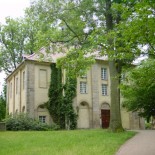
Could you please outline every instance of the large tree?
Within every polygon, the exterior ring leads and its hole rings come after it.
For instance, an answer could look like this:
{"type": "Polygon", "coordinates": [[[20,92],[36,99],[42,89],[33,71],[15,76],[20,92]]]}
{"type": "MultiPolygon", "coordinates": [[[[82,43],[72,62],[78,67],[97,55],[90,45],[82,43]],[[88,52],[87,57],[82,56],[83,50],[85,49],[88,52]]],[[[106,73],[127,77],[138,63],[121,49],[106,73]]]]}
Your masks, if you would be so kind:
{"type": "Polygon", "coordinates": [[[155,4],[153,0],[144,0],[142,1],[135,1],[131,3],[132,7],[131,7],[127,5],[123,5],[117,4],[113,5],[114,10],[120,11],[122,13],[121,17],[122,19],[120,23],[117,26],[115,30],[111,32],[111,37],[112,35],[114,40],[115,38],[115,45],[119,50],[130,51],[125,55],[118,55],[123,58],[127,58],[131,57],[135,58],[141,55],[142,56],[146,56],[146,55],[155,57],[155,39],[154,35],[155,29],[154,24],[155,26],[155,4]],[[124,48],[119,47],[120,42],[124,43],[124,48]],[[120,36],[121,33],[121,38],[120,36]]]}
{"type": "Polygon", "coordinates": [[[155,115],[155,95],[154,97],[155,91],[155,83],[154,79],[155,75],[155,60],[153,59],[147,59],[139,65],[134,67],[134,69],[130,69],[129,71],[126,71],[126,76],[121,86],[121,92],[123,96],[124,100],[123,101],[123,106],[127,108],[130,111],[136,111],[140,114],[139,115],[148,119],[152,116],[154,117],[155,115]]]}
{"type": "MultiPolygon", "coordinates": [[[[143,42],[137,41],[139,39],[135,39],[134,34],[128,33],[131,32],[124,29],[132,30],[132,21],[136,21],[140,20],[141,16],[137,16],[141,10],[145,9],[145,5],[147,1],[141,2],[142,1],[105,0],[61,0],[38,0],[32,4],[30,10],[30,14],[32,11],[33,18],[39,22],[40,29],[37,34],[38,38],[38,49],[40,45],[41,46],[51,47],[51,43],[58,47],[58,51],[68,48],[68,53],[65,59],[60,61],[65,67],[72,67],[73,75],[77,76],[81,73],[81,69],[85,67],[87,68],[93,62],[91,58],[89,60],[84,56],[95,51],[99,51],[99,55],[108,55],[111,81],[111,113],[110,130],[116,131],[122,129],[120,113],[120,96],[119,87],[121,70],[123,65],[129,64],[143,52],[139,48],[143,42]],[[133,39],[130,39],[130,35],[133,35],[133,39]],[[84,65],[85,61],[87,65],[84,65]]],[[[140,41],[142,37],[141,32],[136,35],[138,36],[140,41]]],[[[151,5],[147,4],[149,5],[147,8],[153,13],[151,5]]],[[[146,18],[150,18],[150,14],[146,14],[146,18]]],[[[143,45],[148,43],[150,41],[146,41],[143,45]]],[[[151,28],[151,36],[153,30],[151,28]]],[[[151,0],[148,3],[153,3],[151,0]]],[[[136,24],[133,26],[136,28],[136,24]]],[[[153,21],[151,19],[151,24],[153,21]]]]}
{"type": "MultiPolygon", "coordinates": [[[[33,10],[33,14],[35,14],[35,18],[41,20],[40,26],[40,30],[41,30],[38,34],[41,46],[49,45],[49,46],[53,43],[61,43],[65,47],[70,46],[68,54],[65,59],[60,61],[63,65],[63,67],[72,67],[73,75],[79,75],[84,66],[88,66],[93,61],[84,57],[84,56],[90,52],[94,52],[96,50],[100,50],[100,53],[107,54],[110,59],[111,53],[115,52],[113,48],[113,42],[110,37],[107,40],[106,35],[114,28],[116,21],[119,22],[119,13],[117,18],[115,20],[112,15],[112,11],[111,7],[112,3],[110,0],[102,1],[85,0],[77,1],[57,1],[53,0],[49,1],[41,0],[31,6],[31,10],[33,10]],[[64,65],[66,61],[69,65],[64,65]],[[106,49],[103,47],[109,47],[106,49]],[[78,61],[82,59],[84,61],[78,61]],[[88,65],[83,65],[86,63],[88,65]],[[105,38],[105,41],[102,39],[105,38]]],[[[116,131],[122,129],[120,113],[120,103],[119,80],[119,76],[121,68],[118,60],[114,58],[110,60],[109,64],[111,81],[111,120],[110,127],[112,131],[116,131]]]]}
{"type": "Polygon", "coordinates": [[[11,19],[10,17],[6,18],[6,20],[5,24],[0,24],[0,69],[5,71],[6,75],[7,74],[11,72],[15,69],[16,69],[18,65],[22,62],[22,55],[25,54],[32,54],[35,50],[35,36],[37,27],[36,25],[34,26],[32,21],[29,20],[29,17],[27,12],[27,16],[24,18],[18,19],[11,19]]]}

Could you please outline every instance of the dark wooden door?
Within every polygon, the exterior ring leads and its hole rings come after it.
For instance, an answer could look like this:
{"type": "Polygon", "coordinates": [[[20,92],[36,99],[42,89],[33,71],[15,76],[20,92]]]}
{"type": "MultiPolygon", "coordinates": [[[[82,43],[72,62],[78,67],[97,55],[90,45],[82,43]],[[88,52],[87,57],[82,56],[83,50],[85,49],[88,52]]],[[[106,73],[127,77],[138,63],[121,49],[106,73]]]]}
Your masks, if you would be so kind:
{"type": "Polygon", "coordinates": [[[102,128],[108,128],[109,127],[110,119],[110,110],[107,110],[101,109],[101,118],[102,124],[102,128]]]}

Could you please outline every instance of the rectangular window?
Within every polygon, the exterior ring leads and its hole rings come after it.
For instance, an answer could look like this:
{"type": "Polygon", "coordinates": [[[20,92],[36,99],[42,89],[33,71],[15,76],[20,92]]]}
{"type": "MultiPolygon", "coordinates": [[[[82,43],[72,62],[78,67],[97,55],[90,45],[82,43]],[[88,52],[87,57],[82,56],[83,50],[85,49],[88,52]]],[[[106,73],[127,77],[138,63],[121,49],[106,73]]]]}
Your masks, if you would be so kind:
{"type": "Polygon", "coordinates": [[[82,94],[86,94],[87,92],[87,83],[85,82],[80,82],[80,93],[82,94]]]}
{"type": "Polygon", "coordinates": [[[10,85],[10,99],[12,96],[12,82],[10,85]]]}
{"type": "Polygon", "coordinates": [[[107,73],[107,68],[101,68],[101,79],[103,80],[107,80],[107,76],[108,78],[107,73]]]}
{"type": "Polygon", "coordinates": [[[23,89],[25,89],[25,70],[23,73],[23,89]]]}
{"type": "Polygon", "coordinates": [[[40,69],[39,72],[39,87],[42,88],[47,88],[47,70],[43,69],[40,69]]]}
{"type": "Polygon", "coordinates": [[[16,95],[18,92],[18,78],[16,78],[16,95]]]}
{"type": "Polygon", "coordinates": [[[39,116],[39,121],[42,123],[46,123],[46,116],[39,116]]]}
{"type": "Polygon", "coordinates": [[[105,96],[107,95],[107,85],[106,84],[102,84],[102,95],[105,96]]]}

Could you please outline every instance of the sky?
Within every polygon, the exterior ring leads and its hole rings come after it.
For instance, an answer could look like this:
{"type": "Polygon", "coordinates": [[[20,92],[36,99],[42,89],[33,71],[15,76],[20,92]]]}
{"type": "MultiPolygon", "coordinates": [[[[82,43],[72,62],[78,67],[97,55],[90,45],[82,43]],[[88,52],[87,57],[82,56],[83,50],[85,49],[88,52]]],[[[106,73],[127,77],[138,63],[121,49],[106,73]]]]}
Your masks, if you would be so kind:
{"type": "MultiPolygon", "coordinates": [[[[4,24],[5,22],[5,18],[7,17],[16,18],[24,16],[24,12],[25,8],[30,6],[30,0],[0,0],[0,23],[4,24]]],[[[6,77],[4,73],[2,71],[0,74],[0,93],[2,90],[3,86],[2,86],[4,82],[5,77],[6,77]]]]}

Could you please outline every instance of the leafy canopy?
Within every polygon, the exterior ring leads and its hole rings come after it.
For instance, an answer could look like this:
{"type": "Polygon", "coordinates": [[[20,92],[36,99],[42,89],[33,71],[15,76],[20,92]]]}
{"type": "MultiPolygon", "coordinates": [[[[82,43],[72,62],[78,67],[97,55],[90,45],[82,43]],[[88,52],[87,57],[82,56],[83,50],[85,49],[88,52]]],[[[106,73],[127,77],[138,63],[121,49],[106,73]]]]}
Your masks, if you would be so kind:
{"type": "Polygon", "coordinates": [[[123,106],[127,108],[130,111],[138,111],[139,115],[144,117],[146,118],[150,118],[151,116],[155,116],[155,73],[155,60],[153,59],[148,59],[148,60],[143,62],[138,66],[128,72],[127,73],[125,80],[122,84],[121,87],[121,92],[123,96],[124,100],[123,101],[123,106]]]}

